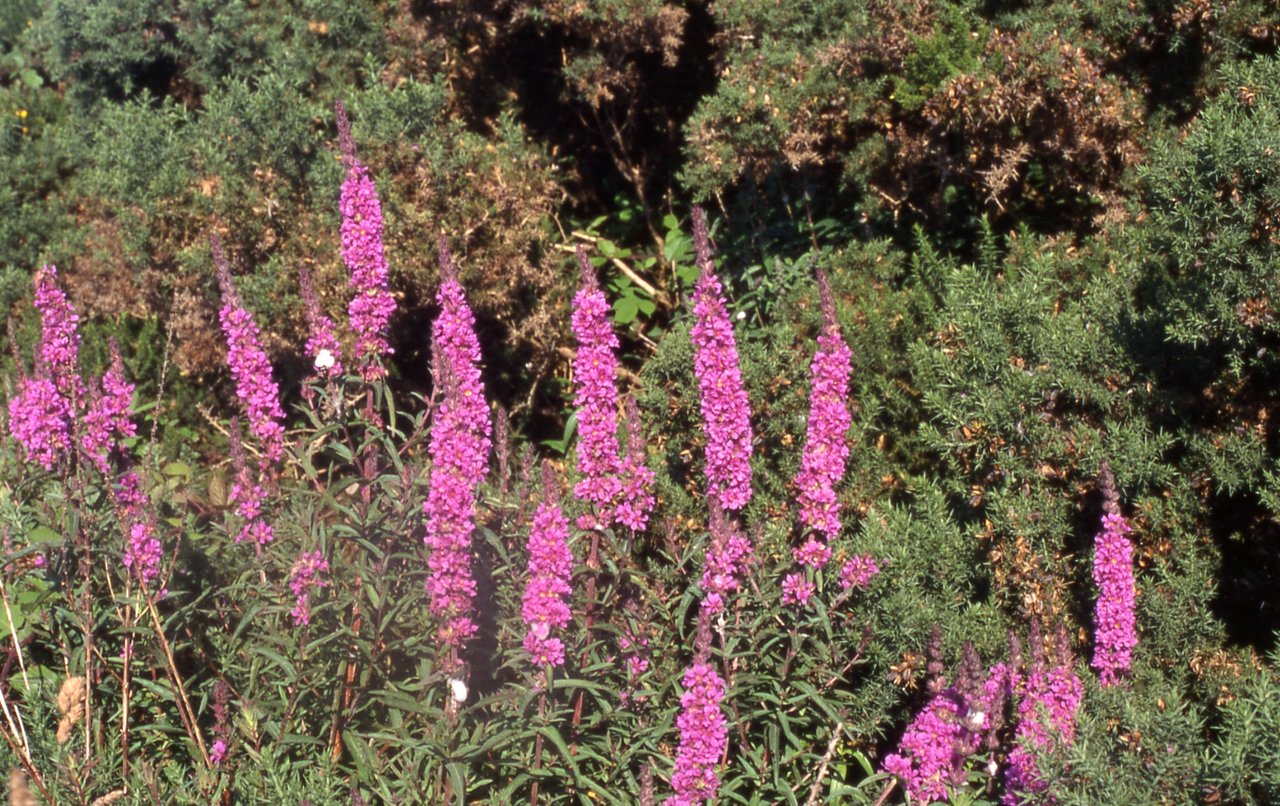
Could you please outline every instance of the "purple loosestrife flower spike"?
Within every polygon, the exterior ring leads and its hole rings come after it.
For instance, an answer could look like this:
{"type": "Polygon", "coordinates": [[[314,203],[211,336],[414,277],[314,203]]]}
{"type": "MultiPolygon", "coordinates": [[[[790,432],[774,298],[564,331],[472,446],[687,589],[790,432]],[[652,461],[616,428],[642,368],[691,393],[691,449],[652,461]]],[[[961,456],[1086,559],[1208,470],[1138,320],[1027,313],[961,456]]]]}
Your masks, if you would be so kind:
{"type": "MultiPolygon", "coordinates": [[[[609,319],[610,309],[583,248],[579,246],[577,250],[582,286],[573,299],[572,328],[578,346],[574,361],[574,403],[577,408],[577,468],[581,478],[575,486],[575,496],[591,505],[598,517],[609,511],[618,497],[621,485],[618,476],[620,465],[617,416],[618,398],[616,387],[618,341],[609,319]]],[[[609,515],[581,525],[588,528],[606,525],[609,515]]]]}
{"type": "Polygon", "coordinates": [[[1075,738],[1076,717],[1083,695],[1083,686],[1072,669],[1072,659],[1065,647],[1059,647],[1056,659],[1046,658],[1041,641],[1032,635],[1033,659],[1017,709],[1019,722],[1015,732],[1016,747],[1009,753],[1005,774],[1006,790],[1002,803],[1011,806],[1023,803],[1025,795],[1043,792],[1048,786],[1041,776],[1035,752],[1051,749],[1059,744],[1071,744],[1075,738]]]}
{"type": "Polygon", "coordinates": [[[619,470],[621,485],[618,502],[614,515],[615,522],[635,531],[642,531],[647,527],[650,514],[655,504],[653,489],[655,475],[646,462],[646,451],[642,424],[637,405],[633,397],[628,397],[624,407],[626,427],[628,435],[628,448],[619,470]]]}
{"type": "Polygon", "coordinates": [[[946,799],[948,786],[963,783],[965,757],[958,751],[966,742],[966,729],[962,721],[964,709],[963,698],[953,689],[947,689],[934,697],[907,727],[899,743],[898,751],[885,757],[884,770],[899,777],[912,801],[927,803],[946,799]]]}
{"type": "Polygon", "coordinates": [[[1094,617],[1094,650],[1091,666],[1099,672],[1101,685],[1110,686],[1121,682],[1131,670],[1132,652],[1137,645],[1135,610],[1135,583],[1133,565],[1133,547],[1127,535],[1131,530],[1120,512],[1114,478],[1104,461],[1102,469],[1102,485],[1105,501],[1100,533],[1095,537],[1093,577],[1097,590],[1094,617]]]}
{"type": "Polygon", "coordinates": [[[840,571],[839,580],[841,588],[846,591],[855,588],[862,589],[867,587],[870,581],[880,570],[874,558],[869,555],[856,555],[845,562],[840,571]]]}
{"type": "Polygon", "coordinates": [[[219,316],[222,329],[228,344],[227,363],[232,375],[252,433],[259,440],[263,453],[271,463],[283,459],[284,414],[281,408],[279,388],[273,377],[269,359],[261,346],[260,333],[250,314],[245,310],[234,285],[220,239],[215,233],[211,238],[211,246],[223,300],[219,316]]]}
{"type": "Polygon", "coordinates": [[[710,541],[705,558],[701,585],[704,595],[700,609],[711,616],[723,611],[727,604],[727,595],[738,589],[745,571],[745,567],[754,552],[751,543],[746,536],[723,511],[716,500],[712,498],[710,516],[710,541]]]}
{"type": "Polygon", "coordinates": [[[357,157],[345,108],[341,101],[336,101],[336,108],[340,141],[346,172],[340,195],[342,256],[350,274],[350,285],[354,294],[348,306],[349,323],[355,337],[355,360],[365,381],[371,381],[386,376],[380,356],[394,352],[387,339],[388,323],[397,306],[388,289],[388,269],[383,247],[383,221],[379,196],[367,168],[357,157]]]}
{"type": "Polygon", "coordinates": [[[121,440],[136,435],[136,427],[129,416],[133,402],[134,385],[125,377],[118,345],[113,337],[111,341],[111,365],[101,378],[100,389],[93,390],[83,420],[83,429],[81,435],[81,447],[98,469],[104,474],[110,472],[110,466],[107,460],[112,451],[119,447],[121,440]]]}
{"type": "Polygon", "coordinates": [[[800,472],[795,479],[799,491],[799,519],[805,526],[821,534],[825,540],[832,540],[840,531],[840,507],[835,488],[843,477],[849,452],[846,436],[851,424],[851,417],[847,401],[851,367],[851,352],[841,333],[836,317],[834,301],[825,273],[818,271],[818,278],[823,315],[823,326],[811,367],[810,410],[800,472]]]}
{"type": "Polygon", "coordinates": [[[310,604],[312,593],[329,585],[324,576],[329,570],[329,564],[319,550],[310,552],[302,552],[291,569],[289,586],[295,597],[295,606],[290,614],[296,626],[309,625],[311,614],[310,604]]]}
{"type": "Polygon", "coordinates": [[[562,640],[551,633],[568,625],[571,615],[567,599],[572,591],[571,585],[573,558],[568,545],[569,524],[557,501],[554,478],[548,465],[544,465],[544,497],[536,510],[527,544],[529,577],[523,596],[522,616],[527,628],[523,646],[537,666],[562,666],[565,659],[565,648],[562,640]]]}
{"type": "Polygon", "coordinates": [[[706,657],[696,660],[685,672],[682,679],[681,711],[676,720],[680,735],[671,783],[675,794],[664,802],[665,806],[703,806],[708,799],[715,800],[719,786],[717,769],[728,742],[727,721],[721,708],[727,686],[706,657]]]}
{"type": "Polygon", "coordinates": [[[750,463],[752,440],[749,404],[741,375],[733,328],[723,296],[723,291],[712,264],[705,214],[695,206],[693,213],[693,232],[700,275],[693,293],[695,323],[691,330],[696,375],[699,381],[701,409],[706,437],[706,470],[709,496],[717,499],[726,510],[740,511],[750,499],[752,474],[750,463]]]}
{"type": "Polygon", "coordinates": [[[37,462],[46,470],[52,470],[60,458],[66,455],[71,445],[69,429],[72,412],[68,400],[59,393],[54,382],[46,378],[25,377],[20,382],[19,393],[9,401],[9,432],[24,447],[29,461],[37,462]]]}
{"type": "Polygon", "coordinates": [[[230,454],[234,477],[227,499],[244,522],[235,539],[236,544],[248,540],[261,545],[274,541],[274,528],[264,520],[262,511],[267,495],[266,489],[251,476],[241,438],[239,418],[233,416],[229,430],[230,454]]]}
{"type": "Polygon", "coordinates": [[[335,332],[335,326],[331,318],[324,313],[310,273],[304,266],[299,271],[299,284],[309,326],[309,336],[305,346],[306,352],[312,363],[313,368],[323,377],[330,378],[341,377],[343,371],[341,347],[335,332]]]}
{"type": "Polygon", "coordinates": [[[472,577],[470,552],[478,488],[487,470],[490,446],[490,424],[479,367],[480,349],[474,326],[474,318],[455,275],[446,242],[440,238],[441,286],[437,297],[441,311],[433,326],[433,363],[438,373],[435,381],[443,392],[431,429],[429,451],[432,462],[429,493],[423,509],[427,519],[425,543],[430,552],[427,587],[431,611],[444,619],[439,638],[452,649],[459,649],[477,629],[470,612],[477,585],[472,577]]]}
{"type": "Polygon", "coordinates": [[[41,315],[41,331],[38,363],[47,377],[52,380],[59,393],[64,396],[72,407],[78,406],[82,391],[78,363],[79,336],[77,327],[79,318],[63,291],[58,287],[56,266],[46,264],[35,276],[34,305],[41,315]]]}

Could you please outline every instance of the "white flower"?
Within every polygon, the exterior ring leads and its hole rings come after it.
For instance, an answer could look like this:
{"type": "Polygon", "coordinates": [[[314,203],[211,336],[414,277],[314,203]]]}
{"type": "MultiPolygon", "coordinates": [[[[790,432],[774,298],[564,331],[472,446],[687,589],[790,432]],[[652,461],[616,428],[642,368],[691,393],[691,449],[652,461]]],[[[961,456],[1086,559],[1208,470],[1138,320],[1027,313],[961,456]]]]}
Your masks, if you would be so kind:
{"type": "Polygon", "coordinates": [[[465,682],[461,679],[455,678],[449,678],[448,682],[450,687],[452,699],[457,703],[461,704],[467,699],[468,693],[468,689],[465,682]]]}
{"type": "Polygon", "coordinates": [[[745,310],[741,310],[737,313],[736,318],[740,321],[745,319],[747,315],[745,310]]]}
{"type": "Polygon", "coordinates": [[[332,368],[336,362],[332,353],[327,349],[322,349],[316,357],[314,361],[315,368],[319,370],[327,370],[332,368]]]}

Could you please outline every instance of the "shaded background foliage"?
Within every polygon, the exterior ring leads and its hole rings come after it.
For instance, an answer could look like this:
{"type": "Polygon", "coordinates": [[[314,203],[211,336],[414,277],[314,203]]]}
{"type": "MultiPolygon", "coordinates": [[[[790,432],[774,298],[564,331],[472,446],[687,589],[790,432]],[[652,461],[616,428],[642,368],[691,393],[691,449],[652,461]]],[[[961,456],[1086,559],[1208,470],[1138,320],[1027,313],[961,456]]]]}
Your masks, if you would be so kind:
{"type": "MultiPolygon", "coordinates": [[[[854,462],[841,495],[851,513],[849,544],[886,552],[902,583],[869,596],[867,624],[896,642],[871,642],[866,677],[840,703],[868,754],[889,748],[921,698],[888,673],[922,651],[930,624],[941,623],[952,662],[966,638],[994,659],[1010,624],[1069,622],[1082,652],[1090,635],[1089,544],[1102,507],[1094,485],[1102,459],[1111,462],[1135,529],[1143,642],[1132,699],[1090,688],[1081,740],[1056,783],[1061,802],[1175,802],[1187,791],[1243,803],[1275,800],[1274,760],[1252,756],[1277,730],[1275,635],[1280,626],[1280,447],[1277,436],[1277,247],[1280,243],[1280,14],[1272,3],[1086,1],[1051,4],[825,0],[408,2],[141,0],[92,5],[62,0],[13,0],[0,9],[0,301],[12,319],[13,350],[31,354],[30,274],[43,261],[57,262],[86,327],[86,364],[100,368],[109,336],[118,336],[146,400],[167,385],[155,413],[168,455],[190,459],[224,449],[202,424],[230,412],[207,234],[221,234],[290,396],[305,370],[297,268],[308,267],[330,312],[342,312],[346,281],[338,254],[337,190],[341,175],[331,103],[340,97],[352,112],[354,138],[382,193],[393,288],[401,311],[394,325],[398,390],[425,392],[436,233],[448,234],[480,322],[490,394],[513,413],[516,432],[550,454],[569,448],[567,301],[575,282],[572,244],[591,242],[623,332],[624,360],[654,441],[663,517],[676,531],[702,529],[697,418],[684,299],[693,279],[686,216],[691,199],[714,210],[720,269],[732,293],[758,435],[752,520],[763,528],[762,555],[785,560],[798,447],[803,435],[809,348],[819,320],[809,266],[828,268],[855,358],[854,462]]],[[[794,764],[812,763],[826,715],[797,705],[800,720],[794,764]]],[[[739,771],[730,791],[765,791],[762,777],[739,771]]],[[[673,559],[658,537],[644,557],[673,559]]]]}

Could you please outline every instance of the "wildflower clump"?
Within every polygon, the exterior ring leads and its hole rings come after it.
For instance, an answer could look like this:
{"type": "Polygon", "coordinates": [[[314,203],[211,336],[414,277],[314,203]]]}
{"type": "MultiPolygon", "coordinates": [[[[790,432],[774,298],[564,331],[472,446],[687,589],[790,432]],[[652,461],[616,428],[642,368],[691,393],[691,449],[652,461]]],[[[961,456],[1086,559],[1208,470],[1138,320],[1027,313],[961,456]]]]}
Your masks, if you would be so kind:
{"type": "Polygon", "coordinates": [[[742,379],[733,328],[723,296],[723,288],[713,268],[705,213],[696,207],[693,214],[693,230],[697,262],[700,272],[693,294],[695,322],[691,330],[696,375],[699,385],[701,410],[706,438],[705,470],[708,483],[708,497],[715,498],[724,509],[736,511],[745,507],[751,497],[752,472],[749,460],[752,448],[752,432],[748,399],[742,379]]]}
{"type": "Polygon", "coordinates": [[[437,298],[441,311],[433,326],[433,356],[439,400],[431,430],[429,452],[432,464],[428,497],[422,508],[427,520],[424,541],[430,553],[428,561],[430,575],[426,583],[431,612],[443,619],[438,635],[445,646],[456,651],[478,629],[471,615],[471,604],[477,590],[472,574],[470,552],[478,488],[487,470],[490,442],[490,424],[479,367],[480,350],[474,327],[474,318],[456,277],[447,245],[441,238],[440,255],[442,282],[437,298]]]}

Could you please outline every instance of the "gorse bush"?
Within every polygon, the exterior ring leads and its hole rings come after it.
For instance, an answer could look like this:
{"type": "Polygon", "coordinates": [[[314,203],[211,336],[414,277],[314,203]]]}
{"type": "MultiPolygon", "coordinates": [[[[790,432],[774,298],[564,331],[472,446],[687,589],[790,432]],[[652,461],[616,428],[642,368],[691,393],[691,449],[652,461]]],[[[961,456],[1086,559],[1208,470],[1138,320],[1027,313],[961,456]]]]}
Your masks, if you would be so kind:
{"type": "Polygon", "coordinates": [[[708,802],[1094,802],[1122,791],[1125,802],[1176,802],[1189,791],[1235,802],[1268,802],[1276,780],[1265,746],[1276,682],[1272,661],[1226,647],[1211,605],[1217,545],[1197,535],[1204,507],[1168,463],[1197,460],[1154,430],[1164,391],[1124,365],[1140,336],[1133,289],[1107,245],[1069,252],[1028,235],[1003,241],[988,231],[978,264],[963,266],[924,245],[913,262],[886,259],[883,246],[822,254],[813,279],[793,282],[783,317],[751,330],[719,278],[705,213],[691,216],[693,281],[683,314],[628,391],[610,302],[587,250],[576,249],[580,287],[571,304],[573,455],[540,462],[487,397],[485,343],[445,237],[441,241],[425,395],[404,395],[389,384],[398,316],[385,243],[395,226],[341,103],[337,243],[347,281],[327,304],[305,264],[290,278],[303,307],[305,371],[290,412],[264,339],[262,297],[234,268],[244,242],[213,232],[206,248],[221,294],[217,322],[238,414],[208,423],[226,449],[207,467],[168,458],[125,370],[126,344],[88,350],[82,320],[52,265],[36,272],[34,349],[12,380],[2,496],[8,655],[0,751],[14,769],[11,786],[52,802],[117,798],[179,802],[708,802]]]}

